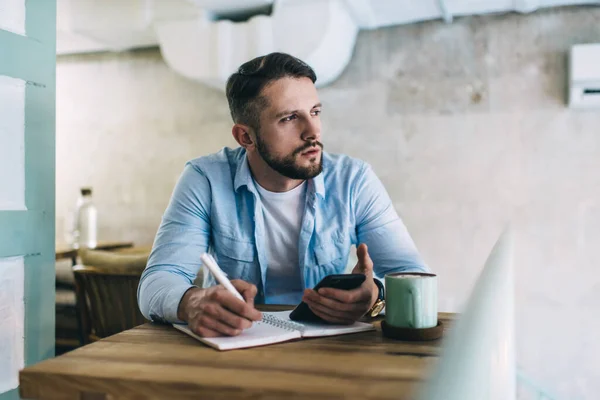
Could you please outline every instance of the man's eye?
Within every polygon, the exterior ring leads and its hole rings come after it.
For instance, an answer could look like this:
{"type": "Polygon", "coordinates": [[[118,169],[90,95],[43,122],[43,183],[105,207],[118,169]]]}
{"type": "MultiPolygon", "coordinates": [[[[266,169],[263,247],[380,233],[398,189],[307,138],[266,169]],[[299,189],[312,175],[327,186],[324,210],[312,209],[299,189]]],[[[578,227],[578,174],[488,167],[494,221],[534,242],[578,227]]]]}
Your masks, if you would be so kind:
{"type": "Polygon", "coordinates": [[[296,119],[297,117],[296,113],[282,119],[281,121],[284,122],[288,122],[296,119]]]}
{"type": "Polygon", "coordinates": [[[312,113],[315,117],[316,116],[321,114],[321,110],[319,109],[315,110],[314,109],[312,113]]]}

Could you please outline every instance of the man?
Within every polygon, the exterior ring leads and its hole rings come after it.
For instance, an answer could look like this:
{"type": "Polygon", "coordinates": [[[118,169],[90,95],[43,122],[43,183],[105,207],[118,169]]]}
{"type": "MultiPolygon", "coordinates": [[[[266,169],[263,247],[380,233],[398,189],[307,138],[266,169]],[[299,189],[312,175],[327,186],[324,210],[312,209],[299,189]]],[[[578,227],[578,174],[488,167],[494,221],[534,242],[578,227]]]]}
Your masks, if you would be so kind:
{"type": "Polygon", "coordinates": [[[244,63],[228,80],[226,92],[233,121],[232,135],[240,146],[188,162],[163,217],[146,269],[141,278],[138,294],[140,309],[148,319],[172,322],[186,321],[194,332],[202,336],[238,335],[262,316],[254,307],[254,302],[293,304],[305,301],[317,316],[334,323],[351,323],[369,312],[376,313],[375,304],[380,302],[383,292],[382,283],[373,277],[373,268],[378,277],[394,272],[427,270],[382,184],[366,163],[349,157],[324,153],[321,141],[321,106],[315,86],[316,75],[307,64],[287,54],[273,53],[244,63]],[[353,290],[320,289],[318,293],[311,289],[326,275],[344,273],[350,249],[356,243],[358,262],[352,272],[365,274],[367,278],[362,286],[353,290]],[[202,288],[191,285],[201,265],[199,256],[210,249],[246,302],[239,300],[208,276],[202,288]]]}

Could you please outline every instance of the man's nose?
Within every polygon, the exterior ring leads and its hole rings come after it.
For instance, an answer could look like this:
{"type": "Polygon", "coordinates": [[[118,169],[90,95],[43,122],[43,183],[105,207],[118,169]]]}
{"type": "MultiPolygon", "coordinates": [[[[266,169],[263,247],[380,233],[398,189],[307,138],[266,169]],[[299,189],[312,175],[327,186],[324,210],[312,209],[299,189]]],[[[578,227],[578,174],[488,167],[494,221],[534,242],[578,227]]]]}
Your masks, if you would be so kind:
{"type": "Polygon", "coordinates": [[[316,120],[308,120],[305,125],[304,130],[302,134],[302,139],[305,141],[316,141],[320,140],[321,128],[320,121],[316,120]]]}

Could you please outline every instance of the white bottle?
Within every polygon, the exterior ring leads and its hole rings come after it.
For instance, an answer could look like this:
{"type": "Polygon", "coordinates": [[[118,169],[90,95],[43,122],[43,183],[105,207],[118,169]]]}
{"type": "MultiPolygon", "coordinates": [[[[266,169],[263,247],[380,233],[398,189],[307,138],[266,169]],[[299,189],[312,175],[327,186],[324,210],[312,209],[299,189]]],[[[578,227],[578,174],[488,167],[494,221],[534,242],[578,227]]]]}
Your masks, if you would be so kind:
{"type": "Polygon", "coordinates": [[[81,204],[78,209],[77,216],[77,227],[76,232],[78,247],[81,248],[95,248],[97,245],[97,210],[92,201],[92,192],[91,188],[81,188],[81,204]]]}
{"type": "Polygon", "coordinates": [[[77,199],[74,209],[69,210],[65,218],[65,231],[64,238],[66,243],[70,246],[75,249],[79,248],[79,235],[78,218],[79,210],[83,202],[83,197],[81,194],[77,199]]]}

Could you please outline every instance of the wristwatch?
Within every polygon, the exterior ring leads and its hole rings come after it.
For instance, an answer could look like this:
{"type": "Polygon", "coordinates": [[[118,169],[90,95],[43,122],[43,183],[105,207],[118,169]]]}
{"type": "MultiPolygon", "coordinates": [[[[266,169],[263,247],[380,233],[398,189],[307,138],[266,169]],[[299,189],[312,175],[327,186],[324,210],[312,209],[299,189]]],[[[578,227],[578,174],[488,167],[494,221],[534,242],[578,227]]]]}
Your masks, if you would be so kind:
{"type": "Polygon", "coordinates": [[[379,290],[379,294],[377,299],[374,304],[371,308],[367,313],[371,318],[378,316],[381,312],[385,306],[385,293],[383,284],[377,279],[374,279],[375,284],[377,285],[379,290]]]}

